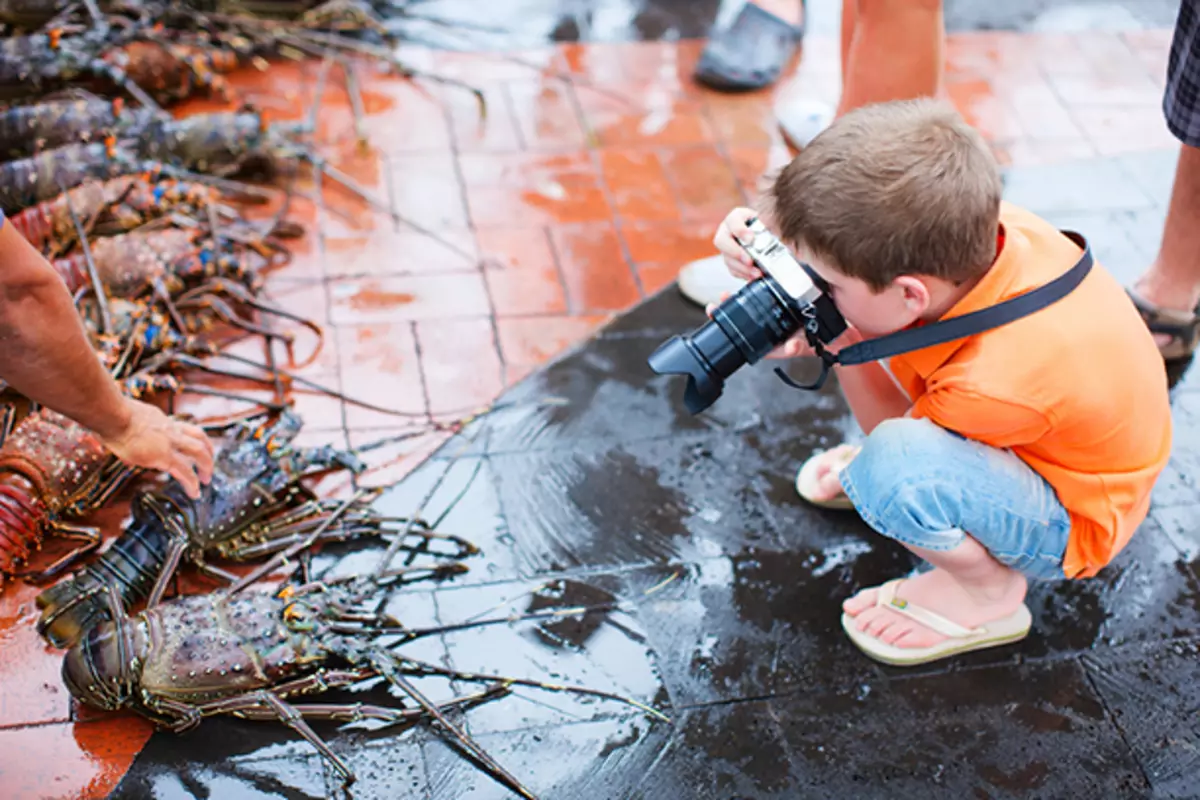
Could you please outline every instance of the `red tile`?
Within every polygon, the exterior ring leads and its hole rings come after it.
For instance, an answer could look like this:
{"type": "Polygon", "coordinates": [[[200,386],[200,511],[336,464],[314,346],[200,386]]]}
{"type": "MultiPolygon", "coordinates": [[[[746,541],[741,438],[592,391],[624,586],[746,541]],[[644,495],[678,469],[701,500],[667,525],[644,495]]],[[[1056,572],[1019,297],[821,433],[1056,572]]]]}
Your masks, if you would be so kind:
{"type": "MultiPolygon", "coordinates": [[[[62,652],[49,647],[38,635],[34,627],[39,615],[34,600],[42,589],[16,579],[5,582],[0,600],[0,628],[3,644],[0,648],[0,727],[67,721],[69,710],[69,694],[61,679],[62,652]]],[[[3,779],[3,768],[0,766],[0,785],[9,786],[3,779]]]]}
{"type": "Polygon", "coordinates": [[[1069,35],[1034,35],[995,31],[958,32],[948,37],[945,53],[947,75],[952,80],[984,80],[995,75],[1017,76],[1033,78],[1039,76],[1052,65],[1057,71],[1068,72],[1087,71],[1086,62],[1069,35]]]}
{"type": "Polygon", "coordinates": [[[738,179],[729,160],[714,147],[698,147],[664,152],[662,157],[666,168],[672,180],[684,219],[710,221],[715,225],[734,208],[745,204],[738,179]]]}
{"type": "Polygon", "coordinates": [[[990,84],[984,80],[954,82],[947,85],[947,92],[950,99],[969,123],[979,129],[985,138],[994,141],[1005,141],[1021,138],[1025,133],[1017,117],[1010,106],[1002,99],[995,95],[990,84]]]}
{"type": "Polygon", "coordinates": [[[607,91],[586,87],[575,87],[575,93],[583,112],[584,120],[591,134],[601,146],[643,145],[674,146],[705,144],[714,142],[714,134],[699,102],[680,99],[672,94],[631,84],[616,91],[607,91]]]}
{"type": "Polygon", "coordinates": [[[416,323],[416,334],[430,411],[435,414],[451,413],[465,414],[488,405],[503,390],[503,372],[491,319],[445,320],[416,323]]]}
{"type": "Polygon", "coordinates": [[[550,242],[548,231],[543,228],[516,228],[515,227],[480,228],[476,232],[487,282],[496,316],[504,316],[565,313],[567,309],[565,294],[561,276],[550,242]]]}
{"type": "Polygon", "coordinates": [[[1072,37],[1075,44],[1079,49],[1093,74],[1118,76],[1128,74],[1136,74],[1144,70],[1144,65],[1125,38],[1113,31],[1082,31],[1072,37]]]}
{"type": "Polygon", "coordinates": [[[274,282],[289,282],[308,283],[322,281],[326,277],[324,261],[316,249],[315,244],[317,237],[311,232],[296,240],[289,240],[284,243],[291,255],[287,263],[269,271],[269,279],[274,282]]]}
{"type": "Polygon", "coordinates": [[[114,790],[152,731],[152,725],[146,720],[123,714],[107,719],[74,724],[64,723],[0,731],[0,785],[4,786],[6,796],[15,798],[60,797],[106,797],[114,790]]]}
{"type": "Polygon", "coordinates": [[[340,279],[330,283],[333,324],[340,325],[490,315],[490,309],[482,276],[477,272],[440,275],[424,275],[355,279],[340,279]]]}
{"type": "Polygon", "coordinates": [[[1069,108],[1083,106],[1106,105],[1126,106],[1132,104],[1161,105],[1161,90],[1152,79],[1139,70],[1133,73],[1100,74],[1093,72],[1080,74],[1050,75],[1049,80],[1052,86],[1069,108]]]}
{"type": "Polygon", "coordinates": [[[687,262],[681,261],[677,262],[655,263],[637,264],[636,270],[647,297],[657,294],[661,290],[677,280],[680,270],[687,262]]]}
{"type": "MultiPolygon", "coordinates": [[[[401,217],[426,229],[463,228],[468,226],[465,201],[452,158],[448,155],[426,153],[391,157],[389,169],[395,201],[394,206],[401,217]]],[[[380,192],[386,198],[390,196],[386,188],[380,192]]]]}
{"type": "Polygon", "coordinates": [[[728,150],[734,171],[738,179],[747,202],[753,203],[760,193],[768,188],[770,179],[773,174],[791,161],[792,155],[785,144],[777,144],[770,147],[733,147],[728,150]]]}
{"type": "MultiPolygon", "coordinates": [[[[319,339],[314,332],[289,323],[283,329],[294,333],[291,351],[294,360],[289,361],[287,349],[283,343],[276,341],[272,351],[278,368],[306,377],[315,377],[338,374],[339,365],[337,343],[332,328],[321,325],[322,335],[319,339]]],[[[221,355],[226,354],[254,361],[265,371],[269,358],[263,337],[255,335],[249,335],[239,340],[221,347],[221,355]]],[[[264,374],[251,365],[215,358],[213,364],[248,374],[264,374]]]]}
{"type": "Polygon", "coordinates": [[[552,239],[565,282],[569,307],[573,313],[584,314],[602,311],[620,311],[632,307],[641,297],[631,269],[627,262],[614,226],[611,222],[602,222],[556,227],[551,230],[552,239]]]}
{"type": "Polygon", "coordinates": [[[1170,47],[1174,29],[1164,28],[1128,31],[1123,32],[1121,36],[1137,57],[1152,80],[1159,86],[1165,85],[1170,47]]]}
{"type": "Polygon", "coordinates": [[[544,363],[589,337],[607,321],[608,317],[600,316],[576,316],[572,317],[541,317],[502,319],[497,321],[501,345],[506,364],[535,366],[544,363]]]}
{"type": "MultiPolygon", "coordinates": [[[[326,284],[317,283],[269,282],[263,292],[262,298],[265,303],[283,310],[289,314],[319,324],[325,324],[329,319],[328,305],[329,301],[326,284]]],[[[295,330],[299,327],[297,323],[271,315],[268,315],[275,327],[282,330],[295,330]]],[[[298,343],[304,335],[300,332],[297,336],[298,343]]],[[[310,335],[305,341],[313,341],[310,335]]]]}
{"type": "Polygon", "coordinates": [[[363,236],[327,239],[325,243],[326,268],[330,277],[364,277],[418,274],[443,274],[449,272],[472,271],[478,268],[478,259],[470,229],[444,228],[428,232],[417,231],[401,223],[398,228],[383,225],[363,236]]]}
{"type": "Polygon", "coordinates": [[[516,220],[525,225],[549,224],[609,219],[611,211],[600,183],[596,167],[587,153],[565,153],[556,155],[526,154],[506,156],[462,155],[460,162],[466,182],[472,220],[480,226],[513,224],[516,220]]]}
{"type": "Polygon", "coordinates": [[[430,71],[435,75],[458,79],[471,86],[486,82],[531,79],[542,77],[563,77],[566,73],[566,63],[558,47],[549,46],[508,52],[475,52],[448,50],[438,50],[435,55],[434,64],[430,71]]]}
{"type": "Polygon", "coordinates": [[[1170,133],[1160,106],[1131,105],[1126,107],[1110,106],[1078,107],[1072,110],[1072,114],[1087,133],[1087,138],[1101,156],[1159,148],[1177,148],[1180,142],[1170,133]]]}
{"type": "Polygon", "coordinates": [[[451,143],[448,126],[437,91],[416,82],[395,77],[378,77],[360,81],[363,85],[362,93],[366,115],[365,127],[371,146],[390,154],[402,154],[427,151],[448,151],[451,143]]]}
{"type": "Polygon", "coordinates": [[[643,149],[608,149],[599,152],[603,175],[616,215],[628,219],[678,220],[680,213],[667,171],[656,151],[643,149]]]}
{"type": "Polygon", "coordinates": [[[715,254],[713,240],[719,220],[712,222],[677,223],[657,222],[622,222],[619,228],[620,234],[626,245],[631,259],[638,265],[645,263],[683,264],[690,260],[715,254]]]}
{"type": "Polygon", "coordinates": [[[419,358],[410,323],[393,323],[350,326],[338,329],[339,346],[343,355],[341,383],[352,398],[389,410],[402,412],[401,417],[347,402],[345,406],[346,425],[351,430],[362,428],[411,424],[413,413],[422,418],[427,411],[419,358]]]}
{"type": "Polygon", "coordinates": [[[356,482],[360,488],[389,487],[402,480],[447,441],[452,435],[448,432],[431,429],[427,424],[398,427],[384,427],[370,430],[350,431],[349,438],[352,447],[376,446],[360,455],[368,467],[358,475],[356,482]]]}
{"type": "Polygon", "coordinates": [[[1032,80],[995,78],[990,82],[1001,108],[1010,109],[1018,126],[1031,139],[1077,139],[1083,137],[1083,133],[1057,94],[1044,79],[1032,80]]]}
{"type": "Polygon", "coordinates": [[[479,97],[471,91],[459,86],[449,86],[439,87],[438,94],[450,119],[455,144],[460,152],[512,152],[522,150],[522,145],[516,118],[510,106],[504,84],[495,80],[475,85],[482,94],[482,107],[479,97]]]}
{"type": "Polygon", "coordinates": [[[564,58],[570,71],[587,83],[605,88],[638,85],[657,91],[680,95],[687,94],[702,94],[708,90],[696,83],[692,76],[704,45],[701,39],[677,42],[653,41],[569,44],[563,46],[564,58]]]}
{"type": "Polygon", "coordinates": [[[711,93],[702,98],[717,137],[721,142],[732,145],[766,146],[783,139],[774,115],[772,96],[760,93],[745,95],[738,94],[734,95],[711,93]]]}
{"type": "Polygon", "coordinates": [[[505,87],[524,148],[537,151],[556,150],[577,150],[587,144],[585,128],[579,117],[569,87],[562,81],[547,79],[511,81],[505,87]]]}
{"type": "Polygon", "coordinates": [[[1085,138],[1071,140],[1046,140],[1026,139],[1000,144],[993,144],[993,151],[1002,166],[1038,166],[1094,157],[1096,152],[1092,144],[1085,138]]]}

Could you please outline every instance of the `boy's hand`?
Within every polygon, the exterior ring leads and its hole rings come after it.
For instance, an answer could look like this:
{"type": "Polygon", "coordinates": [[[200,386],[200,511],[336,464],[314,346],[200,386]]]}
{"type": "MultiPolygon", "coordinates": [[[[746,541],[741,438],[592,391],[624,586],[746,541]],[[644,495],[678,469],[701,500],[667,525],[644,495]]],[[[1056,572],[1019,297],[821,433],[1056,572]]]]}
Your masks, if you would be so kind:
{"type": "MultiPolygon", "coordinates": [[[[809,343],[805,334],[800,331],[764,357],[770,359],[789,359],[817,355],[809,343]]],[[[842,335],[825,347],[826,351],[836,354],[840,349],[863,340],[861,335],[853,326],[848,325],[842,335]]],[[[707,317],[711,318],[713,311],[730,297],[730,293],[724,293],[718,303],[707,305],[706,310],[707,317]]]]}
{"type": "Polygon", "coordinates": [[[754,263],[750,256],[738,241],[740,237],[750,238],[751,234],[745,223],[759,214],[751,208],[739,207],[730,212],[720,225],[713,239],[713,244],[723,256],[727,268],[731,274],[738,278],[749,281],[762,277],[762,272],[754,263]]]}

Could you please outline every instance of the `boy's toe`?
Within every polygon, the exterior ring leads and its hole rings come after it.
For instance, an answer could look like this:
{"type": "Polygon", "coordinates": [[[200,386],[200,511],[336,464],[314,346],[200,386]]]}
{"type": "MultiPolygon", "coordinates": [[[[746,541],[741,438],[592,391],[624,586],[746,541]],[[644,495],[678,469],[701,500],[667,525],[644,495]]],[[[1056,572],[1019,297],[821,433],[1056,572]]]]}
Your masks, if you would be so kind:
{"type": "Polygon", "coordinates": [[[843,609],[849,616],[856,617],[875,605],[878,591],[875,587],[870,589],[865,589],[845,600],[843,604],[843,609]]]}

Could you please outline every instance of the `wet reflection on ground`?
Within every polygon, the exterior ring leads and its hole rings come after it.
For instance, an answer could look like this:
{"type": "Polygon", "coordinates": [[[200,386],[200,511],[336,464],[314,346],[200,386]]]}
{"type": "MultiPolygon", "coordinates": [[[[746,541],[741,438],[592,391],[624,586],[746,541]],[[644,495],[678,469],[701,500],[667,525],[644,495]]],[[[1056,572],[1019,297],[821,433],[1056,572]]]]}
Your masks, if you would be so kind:
{"type": "MultiPolygon", "coordinates": [[[[1150,518],[1126,552],[1095,581],[1046,583],[1031,590],[1035,632],[1022,643],[909,670],[885,668],[862,657],[839,631],[840,602],[857,589],[914,570],[913,558],[875,535],[853,515],[810,508],[796,498],[790,476],[802,458],[846,434],[846,410],[832,385],[812,396],[785,389],[766,367],[742,370],[712,413],[691,418],[681,407],[678,382],[645,374],[644,360],[666,330],[694,326],[699,315],[669,290],[623,319],[590,344],[509,393],[510,408],[471,427],[380,502],[390,514],[422,513],[481,545],[468,574],[437,588],[413,586],[386,608],[412,629],[438,630],[399,651],[411,658],[456,670],[583,687],[627,698],[668,715],[669,723],[619,701],[527,686],[456,716],[494,757],[542,797],[687,797],[895,796],[931,788],[940,796],[1144,794],[1150,784],[1177,787],[1195,764],[1194,698],[1182,689],[1200,678],[1195,651],[1200,630],[1200,549],[1191,512],[1199,496],[1190,464],[1197,394],[1184,382],[1174,399],[1182,428],[1181,451],[1150,518]],[[1181,744],[1163,751],[1164,736],[1181,744]]],[[[339,788],[324,764],[279,726],[214,719],[184,738],[158,733],[137,761],[118,796],[175,797],[227,791],[290,797],[322,796],[339,788]]],[[[432,798],[500,798],[512,796],[429,730],[347,730],[315,725],[360,776],[352,797],[392,797],[398,788],[432,798]]],[[[364,569],[378,554],[362,544],[313,562],[338,574],[364,569]]],[[[402,703],[401,696],[378,681],[363,691],[333,694],[347,702],[402,703]]],[[[423,679],[424,691],[439,702],[471,689],[446,679],[423,679]]]]}

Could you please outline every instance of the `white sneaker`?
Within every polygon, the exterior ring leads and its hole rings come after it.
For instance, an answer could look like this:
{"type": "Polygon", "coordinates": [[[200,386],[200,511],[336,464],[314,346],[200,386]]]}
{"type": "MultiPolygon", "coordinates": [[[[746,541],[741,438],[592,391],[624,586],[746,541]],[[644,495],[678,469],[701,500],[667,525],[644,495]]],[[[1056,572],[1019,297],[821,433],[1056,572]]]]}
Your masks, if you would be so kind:
{"type": "Polygon", "coordinates": [[[720,302],[724,294],[733,294],[746,285],[746,281],[732,275],[725,265],[723,258],[720,254],[691,262],[683,267],[678,278],[678,287],[685,297],[703,307],[720,302]]]}
{"type": "Polygon", "coordinates": [[[774,108],[776,120],[785,139],[792,148],[799,150],[805,147],[833,122],[836,110],[828,104],[814,99],[797,96],[793,94],[779,97],[774,108]]]}

